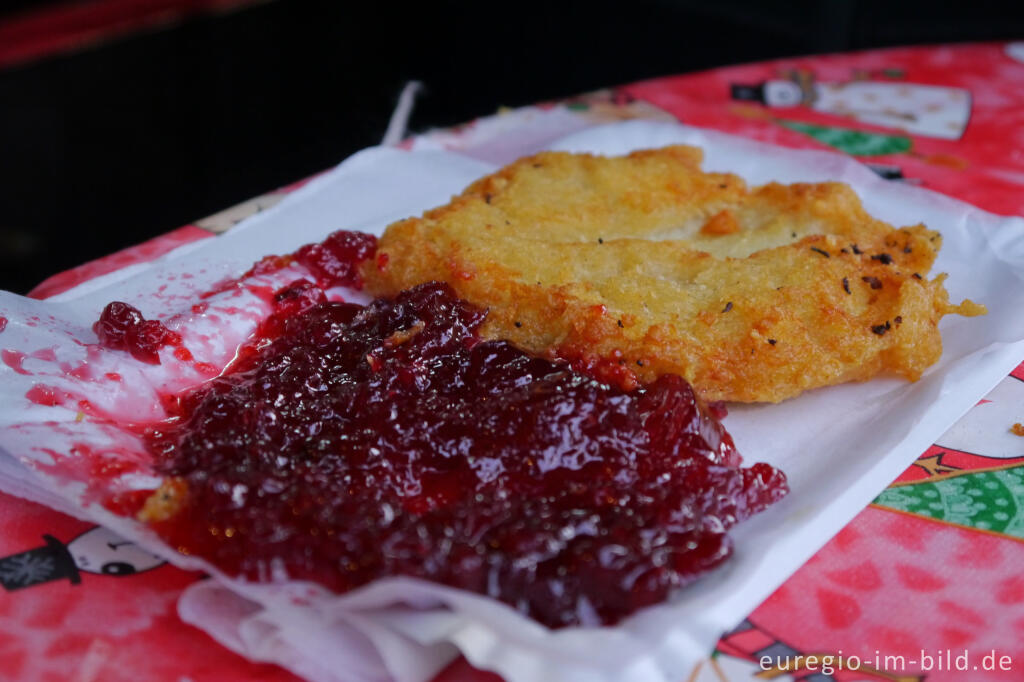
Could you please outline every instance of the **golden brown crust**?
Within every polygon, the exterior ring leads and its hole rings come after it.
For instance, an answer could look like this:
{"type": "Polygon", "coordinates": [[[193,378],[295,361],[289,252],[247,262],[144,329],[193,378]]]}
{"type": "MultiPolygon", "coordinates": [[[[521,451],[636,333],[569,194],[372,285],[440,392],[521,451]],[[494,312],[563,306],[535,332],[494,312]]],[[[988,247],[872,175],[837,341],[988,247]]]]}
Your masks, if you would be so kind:
{"type": "Polygon", "coordinates": [[[984,309],[969,303],[951,306],[940,278],[926,279],[942,240],[922,225],[897,229],[868,215],[849,186],[838,183],[768,185],[750,189],[736,175],[700,172],[701,150],[678,146],[613,158],[546,152],[514,163],[478,181],[446,205],[389,226],[379,245],[385,266],[368,265],[365,275],[370,292],[384,296],[429,280],[446,281],[464,298],[491,310],[482,333],[491,338],[504,338],[534,353],[608,357],[617,352],[644,381],[668,371],[686,376],[705,399],[752,402],[784,400],[810,388],[866,379],[886,370],[914,380],[942,354],[937,322],[947,313],[977,314],[984,309]]]}
{"type": "Polygon", "coordinates": [[[169,477],[164,479],[160,486],[147,497],[137,515],[138,520],[148,523],[155,523],[167,520],[174,517],[184,505],[188,492],[187,483],[184,479],[176,477],[169,477]]]}

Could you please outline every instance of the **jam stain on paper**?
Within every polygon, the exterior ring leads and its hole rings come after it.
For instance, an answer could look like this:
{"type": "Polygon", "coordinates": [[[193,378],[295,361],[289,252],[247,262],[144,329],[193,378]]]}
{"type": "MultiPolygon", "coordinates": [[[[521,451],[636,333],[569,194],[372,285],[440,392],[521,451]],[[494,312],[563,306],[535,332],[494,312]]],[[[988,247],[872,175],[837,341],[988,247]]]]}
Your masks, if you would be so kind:
{"type": "Polygon", "coordinates": [[[32,373],[26,370],[23,365],[27,355],[22,352],[14,350],[5,349],[0,352],[0,360],[15,372],[22,375],[31,375],[32,373]]]}

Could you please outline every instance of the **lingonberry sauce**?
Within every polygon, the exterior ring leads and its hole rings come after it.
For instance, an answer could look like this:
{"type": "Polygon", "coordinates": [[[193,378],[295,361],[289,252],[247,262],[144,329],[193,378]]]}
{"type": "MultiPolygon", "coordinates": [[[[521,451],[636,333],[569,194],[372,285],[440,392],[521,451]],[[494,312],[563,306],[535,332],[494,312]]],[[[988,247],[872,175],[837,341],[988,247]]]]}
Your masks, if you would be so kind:
{"type": "MultiPolygon", "coordinates": [[[[227,280],[206,294],[208,296],[229,289],[249,277],[279,271],[295,260],[305,266],[317,279],[317,284],[307,286],[316,288],[319,293],[305,295],[318,295],[325,301],[322,290],[341,285],[361,290],[363,283],[358,267],[375,254],[377,243],[376,237],[366,233],[340,230],[331,234],[322,242],[304,245],[291,254],[283,256],[267,256],[257,263],[238,280],[227,280]]],[[[124,302],[114,301],[107,305],[93,328],[101,346],[111,349],[128,351],[135,359],[151,364],[160,364],[159,350],[166,345],[179,345],[182,340],[180,335],[170,330],[157,320],[146,320],[138,309],[124,302]]],[[[191,358],[190,352],[182,346],[175,355],[180,360],[186,361],[191,358]]],[[[193,306],[193,313],[203,313],[206,304],[201,303],[193,306]]],[[[6,326],[7,320],[0,317],[0,333],[6,326]]]]}
{"type": "Polygon", "coordinates": [[[377,241],[373,235],[359,232],[340,230],[331,234],[322,242],[305,245],[295,252],[294,258],[313,272],[317,276],[321,286],[347,286],[361,290],[363,282],[359,269],[361,263],[371,258],[376,251],[377,241]]]}
{"type": "Polygon", "coordinates": [[[428,283],[365,307],[327,301],[319,286],[299,281],[274,296],[276,309],[226,372],[171,402],[172,417],[146,436],[160,471],[170,477],[163,492],[172,503],[149,522],[175,548],[204,558],[227,573],[256,580],[309,579],[340,593],[386,576],[413,576],[495,597],[548,626],[610,624],[668,595],[725,560],[730,553],[729,528],[787,494],[785,475],[764,463],[744,468],[731,438],[681,377],[668,375],[631,391],[601,382],[562,363],[532,357],[503,341],[482,341],[476,331],[487,313],[455,297],[446,284],[428,283]]]}
{"type": "Polygon", "coordinates": [[[170,330],[157,320],[146,320],[138,309],[126,303],[115,301],[105,307],[93,328],[102,346],[115,350],[126,350],[137,360],[151,364],[160,364],[159,351],[163,346],[180,344],[181,336],[170,330]]]}

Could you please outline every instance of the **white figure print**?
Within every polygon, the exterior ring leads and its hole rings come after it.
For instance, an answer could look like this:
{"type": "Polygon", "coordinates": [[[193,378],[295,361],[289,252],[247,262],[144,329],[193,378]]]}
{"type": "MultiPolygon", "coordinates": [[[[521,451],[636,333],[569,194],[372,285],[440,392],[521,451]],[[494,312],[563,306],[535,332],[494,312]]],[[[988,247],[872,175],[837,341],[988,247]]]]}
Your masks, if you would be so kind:
{"type": "Polygon", "coordinates": [[[112,576],[127,576],[153,569],[165,563],[162,559],[139,547],[135,543],[124,540],[104,527],[94,527],[65,544],[51,535],[43,535],[44,545],[5,557],[0,557],[0,587],[10,591],[66,578],[71,584],[80,584],[82,572],[112,576]]]}
{"type": "Polygon", "coordinates": [[[164,563],[162,559],[141,548],[133,542],[124,540],[105,527],[96,527],[72,540],[66,547],[79,571],[97,574],[110,575],[128,575],[152,569],[164,563]]]}
{"type": "Polygon", "coordinates": [[[759,102],[769,107],[791,107],[805,105],[816,111],[902,131],[920,136],[951,140],[959,139],[965,131],[971,114],[971,97],[969,91],[961,88],[901,82],[856,79],[840,82],[818,82],[804,75],[787,79],[770,80],[754,85],[733,84],[732,90],[733,99],[759,102]]]}
{"type": "Polygon", "coordinates": [[[937,446],[968,452],[986,457],[1001,459],[1011,459],[1024,456],[1024,438],[1013,433],[1011,429],[1014,423],[1024,423],[1024,381],[1010,375],[1001,381],[986,397],[984,401],[973,407],[942,436],[935,441],[937,446]]]}

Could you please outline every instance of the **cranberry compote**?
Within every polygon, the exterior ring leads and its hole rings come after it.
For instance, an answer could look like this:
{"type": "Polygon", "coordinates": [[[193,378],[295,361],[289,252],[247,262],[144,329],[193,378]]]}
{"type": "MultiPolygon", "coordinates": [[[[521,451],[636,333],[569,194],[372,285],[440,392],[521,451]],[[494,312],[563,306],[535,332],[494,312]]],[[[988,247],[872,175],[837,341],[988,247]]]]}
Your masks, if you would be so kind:
{"type": "Polygon", "coordinates": [[[600,382],[559,363],[532,357],[501,341],[482,341],[475,333],[486,313],[456,298],[446,285],[429,283],[365,307],[325,301],[303,283],[286,288],[276,297],[280,311],[228,372],[179,398],[176,417],[148,437],[161,468],[184,493],[170,517],[152,524],[173,545],[204,558],[229,573],[263,581],[283,576],[314,581],[341,592],[387,576],[414,576],[495,597],[548,626],[610,624],[670,593],[723,561],[731,552],[726,530],[786,494],[785,475],[764,463],[743,469],[732,440],[683,379],[670,375],[630,392],[600,382]]]}
{"type": "Polygon", "coordinates": [[[361,290],[363,282],[359,270],[360,264],[372,257],[376,250],[377,240],[373,235],[352,231],[340,230],[331,234],[323,242],[304,245],[294,253],[293,257],[317,276],[319,283],[323,286],[347,286],[361,290]]]}

